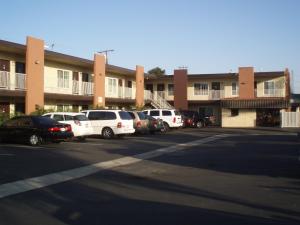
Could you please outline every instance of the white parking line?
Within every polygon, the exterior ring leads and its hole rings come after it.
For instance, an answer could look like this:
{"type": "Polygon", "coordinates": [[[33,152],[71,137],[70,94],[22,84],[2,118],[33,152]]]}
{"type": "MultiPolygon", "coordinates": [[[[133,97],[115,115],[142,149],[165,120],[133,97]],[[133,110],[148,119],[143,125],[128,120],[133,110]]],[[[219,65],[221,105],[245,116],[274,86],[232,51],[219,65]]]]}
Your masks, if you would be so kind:
{"type": "Polygon", "coordinates": [[[182,150],[197,145],[206,143],[230,136],[235,136],[233,135],[217,135],[195,141],[194,141],[163,148],[158,149],[153,151],[117,159],[104,162],[101,162],[82,167],[77,168],[63,171],[46,175],[22,180],[4,184],[0,185],[0,198],[2,198],[21,193],[45,187],[63,182],[69,181],[75,179],[84,177],[104,170],[113,168],[115,167],[128,165],[159,156],[169,153],[182,150]]]}
{"type": "Polygon", "coordinates": [[[0,156],[15,156],[15,154],[11,154],[7,153],[8,154],[2,153],[4,154],[0,154],[0,156]]]}
{"type": "Polygon", "coordinates": [[[77,145],[80,144],[83,145],[81,144],[85,145],[98,146],[102,146],[105,144],[101,143],[96,143],[82,142],[63,142],[61,143],[68,144],[73,144],[77,145]]]}

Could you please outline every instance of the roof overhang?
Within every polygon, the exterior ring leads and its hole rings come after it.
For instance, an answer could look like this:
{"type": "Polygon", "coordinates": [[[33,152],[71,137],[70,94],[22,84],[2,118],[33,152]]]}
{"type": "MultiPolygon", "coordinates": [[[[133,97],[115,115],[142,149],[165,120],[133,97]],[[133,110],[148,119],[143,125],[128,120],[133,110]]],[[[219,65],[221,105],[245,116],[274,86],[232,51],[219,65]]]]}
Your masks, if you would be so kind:
{"type": "Polygon", "coordinates": [[[290,104],[288,99],[281,98],[277,98],[275,99],[249,99],[242,100],[244,99],[234,100],[221,100],[221,107],[224,108],[235,108],[248,109],[267,108],[274,108],[281,109],[290,107],[290,104]]]}

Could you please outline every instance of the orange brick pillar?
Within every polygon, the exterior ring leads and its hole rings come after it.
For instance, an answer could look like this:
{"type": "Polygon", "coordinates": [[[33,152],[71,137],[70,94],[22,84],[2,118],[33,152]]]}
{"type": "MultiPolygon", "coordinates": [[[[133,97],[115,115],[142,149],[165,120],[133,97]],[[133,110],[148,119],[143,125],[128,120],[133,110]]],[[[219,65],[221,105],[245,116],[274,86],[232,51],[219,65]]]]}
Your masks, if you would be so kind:
{"type": "Polygon", "coordinates": [[[290,79],[290,73],[287,67],[284,72],[285,78],[285,95],[286,99],[290,99],[291,92],[290,79]]]}
{"type": "Polygon", "coordinates": [[[94,89],[93,106],[94,108],[101,107],[105,107],[105,56],[103,55],[95,54],[94,57],[94,89]]]}
{"type": "Polygon", "coordinates": [[[242,99],[251,99],[255,98],[254,91],[254,68],[252,67],[240,67],[239,70],[239,98],[242,99]]]}
{"type": "Polygon", "coordinates": [[[187,92],[188,79],[187,76],[187,70],[185,69],[180,69],[178,70],[174,70],[174,107],[179,110],[186,110],[188,109],[187,92]]]}
{"type": "Polygon", "coordinates": [[[144,105],[144,67],[142,66],[136,66],[136,107],[143,107],[144,105]]]}
{"type": "Polygon", "coordinates": [[[27,37],[26,62],[26,85],[25,108],[25,114],[29,114],[40,108],[44,108],[44,41],[42,40],[31,37],[27,37]]]}

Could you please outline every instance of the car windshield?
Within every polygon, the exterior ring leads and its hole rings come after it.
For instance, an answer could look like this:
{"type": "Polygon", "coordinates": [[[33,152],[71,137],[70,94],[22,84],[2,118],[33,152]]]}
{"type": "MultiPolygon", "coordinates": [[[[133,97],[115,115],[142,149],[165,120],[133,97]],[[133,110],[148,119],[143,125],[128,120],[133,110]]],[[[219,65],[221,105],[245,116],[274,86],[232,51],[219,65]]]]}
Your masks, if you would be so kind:
{"type": "Polygon", "coordinates": [[[76,115],[75,117],[74,115],[74,120],[83,121],[88,121],[89,119],[84,115],[76,115]]]}
{"type": "Polygon", "coordinates": [[[47,125],[45,126],[57,124],[57,121],[54,120],[50,118],[41,116],[37,116],[39,117],[32,117],[32,119],[35,124],[42,125],[47,125]]]}
{"type": "Polygon", "coordinates": [[[120,111],[119,114],[120,118],[124,120],[132,120],[132,118],[129,113],[124,111],[120,111]]]}

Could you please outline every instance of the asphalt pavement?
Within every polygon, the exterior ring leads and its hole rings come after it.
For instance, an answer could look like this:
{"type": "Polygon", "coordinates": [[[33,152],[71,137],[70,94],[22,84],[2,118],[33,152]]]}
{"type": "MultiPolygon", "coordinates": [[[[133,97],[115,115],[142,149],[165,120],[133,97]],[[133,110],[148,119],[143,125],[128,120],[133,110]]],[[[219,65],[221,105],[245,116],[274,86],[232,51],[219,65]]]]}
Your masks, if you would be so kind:
{"type": "Polygon", "coordinates": [[[98,137],[89,139],[85,142],[71,142],[33,147],[8,143],[0,145],[0,225],[51,224],[131,224],[181,224],[300,224],[300,144],[294,132],[277,129],[232,129],[206,128],[204,129],[179,129],[166,134],[129,136],[121,139],[105,140],[98,137]]]}

